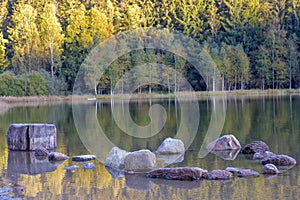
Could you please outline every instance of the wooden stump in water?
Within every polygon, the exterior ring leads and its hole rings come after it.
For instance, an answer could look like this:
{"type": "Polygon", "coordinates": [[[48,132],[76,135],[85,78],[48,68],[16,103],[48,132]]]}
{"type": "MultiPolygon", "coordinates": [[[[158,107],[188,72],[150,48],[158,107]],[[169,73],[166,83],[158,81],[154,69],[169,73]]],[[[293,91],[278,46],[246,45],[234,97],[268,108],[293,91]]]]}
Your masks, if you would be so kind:
{"type": "Polygon", "coordinates": [[[41,146],[47,149],[52,149],[56,148],[56,129],[55,125],[51,124],[11,124],[9,128],[7,136],[7,140],[8,148],[11,150],[15,150],[32,151],[41,146]]]}

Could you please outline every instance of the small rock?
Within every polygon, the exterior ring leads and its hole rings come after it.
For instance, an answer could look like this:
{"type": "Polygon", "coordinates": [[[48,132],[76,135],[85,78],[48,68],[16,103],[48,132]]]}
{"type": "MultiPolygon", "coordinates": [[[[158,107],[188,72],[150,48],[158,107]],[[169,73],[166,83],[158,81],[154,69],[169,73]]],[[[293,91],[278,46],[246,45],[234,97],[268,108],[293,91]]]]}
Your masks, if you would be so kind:
{"type": "Polygon", "coordinates": [[[241,168],[228,167],[224,170],[231,172],[232,173],[237,173],[240,169],[241,168]]]}
{"type": "Polygon", "coordinates": [[[48,156],[49,152],[46,148],[42,147],[39,147],[35,149],[35,156],[48,156]]]}
{"type": "Polygon", "coordinates": [[[51,152],[48,157],[49,161],[62,161],[68,159],[69,157],[61,153],[57,152],[51,152]]]}
{"type": "Polygon", "coordinates": [[[263,174],[270,174],[268,175],[272,174],[270,175],[278,174],[279,172],[279,171],[275,165],[271,164],[267,164],[263,166],[262,171],[263,174]]]}
{"type": "Polygon", "coordinates": [[[125,171],[141,172],[145,172],[153,169],[155,165],[156,161],[156,157],[155,154],[148,150],[140,150],[138,151],[132,152],[127,154],[124,159],[125,171]]]}
{"type": "Polygon", "coordinates": [[[105,162],[105,166],[109,167],[113,169],[122,170],[124,170],[125,165],[124,164],[124,159],[127,154],[129,154],[130,153],[117,147],[113,147],[110,151],[106,158],[105,162]]]}
{"type": "Polygon", "coordinates": [[[261,141],[254,141],[246,145],[242,148],[241,153],[246,154],[253,154],[258,152],[262,152],[269,151],[269,147],[265,142],[261,141]]]}
{"type": "Polygon", "coordinates": [[[80,167],[76,165],[72,165],[74,166],[67,166],[62,169],[66,170],[76,170],[80,169],[80,167]]]}
{"type": "Polygon", "coordinates": [[[240,177],[244,177],[255,176],[255,177],[259,176],[259,173],[258,172],[251,169],[239,169],[237,173],[237,176],[240,177]]]}
{"type": "Polygon", "coordinates": [[[261,160],[268,157],[276,155],[277,154],[272,153],[274,152],[267,151],[263,151],[265,152],[256,152],[253,156],[253,160],[261,160]]]}
{"type": "Polygon", "coordinates": [[[216,151],[233,150],[240,149],[241,147],[240,143],[239,142],[235,137],[234,135],[225,135],[215,140],[207,145],[207,149],[210,151],[216,151]]]}
{"type": "Polygon", "coordinates": [[[96,156],[94,155],[81,155],[79,156],[74,156],[72,157],[72,161],[79,162],[83,162],[93,160],[97,159],[96,158],[96,156]]]}
{"type": "Polygon", "coordinates": [[[208,180],[227,180],[233,178],[233,174],[231,172],[224,170],[213,170],[209,172],[203,174],[203,178],[207,179],[208,180]]]}
{"type": "Polygon", "coordinates": [[[162,154],[184,154],[185,151],[184,144],[181,140],[177,139],[174,139],[169,137],[170,138],[166,138],[158,148],[157,151],[157,153],[162,154]]]}
{"type": "Polygon", "coordinates": [[[202,178],[203,173],[206,173],[207,171],[200,168],[194,167],[179,167],[175,168],[159,168],[147,173],[146,176],[149,178],[162,178],[170,180],[198,180],[202,178]]]}
{"type": "Polygon", "coordinates": [[[261,160],[261,164],[265,165],[266,164],[274,164],[276,166],[287,166],[294,165],[296,164],[296,160],[293,158],[289,156],[285,155],[274,155],[276,156],[271,156],[261,160]]]}
{"type": "Polygon", "coordinates": [[[95,168],[95,165],[92,163],[90,162],[82,165],[84,169],[91,170],[95,168]]]}

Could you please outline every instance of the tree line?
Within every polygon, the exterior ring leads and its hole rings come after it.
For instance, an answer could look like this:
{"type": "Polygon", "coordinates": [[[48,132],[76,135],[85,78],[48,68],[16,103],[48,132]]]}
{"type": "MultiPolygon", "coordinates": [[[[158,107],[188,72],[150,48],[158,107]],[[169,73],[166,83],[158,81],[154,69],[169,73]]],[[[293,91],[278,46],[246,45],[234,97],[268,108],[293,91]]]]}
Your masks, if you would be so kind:
{"type": "MultiPolygon", "coordinates": [[[[299,88],[300,84],[299,48],[300,26],[300,0],[294,0],[134,0],[1,0],[0,5],[1,31],[0,36],[0,74],[8,73],[17,77],[24,75],[29,76],[32,71],[36,71],[44,80],[50,94],[64,94],[72,92],[75,79],[78,71],[85,58],[98,43],[117,33],[138,28],[149,27],[178,31],[190,37],[199,42],[212,58],[221,74],[222,81],[220,90],[228,90],[258,88],[262,89],[299,88]]],[[[156,56],[158,67],[142,73],[149,73],[156,70],[157,78],[162,78],[165,73],[169,79],[168,85],[176,85],[176,78],[161,70],[159,64],[164,65],[176,70],[185,75],[195,90],[204,90],[203,81],[207,77],[200,77],[189,63],[177,56],[156,49],[151,55],[156,56]]],[[[144,61],[142,54],[147,54],[147,49],[128,53],[113,63],[113,73],[109,73],[97,81],[96,88],[97,93],[107,93],[111,92],[114,80],[113,76],[118,77],[133,66],[144,61]]],[[[152,86],[157,89],[165,89],[158,86],[152,86]]],[[[150,89],[149,85],[143,89],[150,89]]],[[[137,74],[131,75],[138,78],[137,74]]],[[[133,83],[121,83],[127,85],[133,83]]]]}

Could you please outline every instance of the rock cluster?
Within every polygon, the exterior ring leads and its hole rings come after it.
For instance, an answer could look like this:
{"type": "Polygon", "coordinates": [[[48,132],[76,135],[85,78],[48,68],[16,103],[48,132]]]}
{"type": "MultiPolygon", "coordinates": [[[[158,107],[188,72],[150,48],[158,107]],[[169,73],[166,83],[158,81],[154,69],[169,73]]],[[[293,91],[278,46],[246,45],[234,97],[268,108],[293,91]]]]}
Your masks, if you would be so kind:
{"type": "MultiPolygon", "coordinates": [[[[189,180],[191,181],[203,179],[212,180],[231,180],[234,176],[242,178],[247,177],[256,177],[260,175],[260,173],[252,169],[248,169],[228,167],[225,170],[217,169],[209,171],[196,167],[157,168],[156,157],[166,161],[167,164],[183,161],[184,149],[183,142],[177,139],[167,138],[163,142],[158,148],[155,154],[148,150],[141,150],[133,152],[128,152],[116,147],[112,148],[107,157],[105,164],[107,168],[112,174],[113,177],[121,177],[126,176],[126,172],[134,173],[137,172],[146,172],[146,177],[151,178],[155,178],[171,180],[189,180]]],[[[290,166],[296,164],[296,160],[286,155],[277,155],[269,151],[269,147],[264,141],[254,141],[246,145],[242,148],[236,137],[232,135],[225,135],[217,139],[207,145],[207,149],[212,153],[226,160],[234,160],[240,151],[244,154],[249,154],[253,155],[253,160],[260,160],[263,165],[262,174],[279,174],[278,166],[290,166]]]]}
{"type": "Polygon", "coordinates": [[[260,160],[260,163],[265,166],[263,166],[262,171],[263,174],[277,174],[281,171],[277,168],[285,167],[286,169],[285,170],[292,168],[296,164],[296,160],[293,158],[289,156],[285,155],[277,155],[274,153],[270,151],[269,147],[265,142],[261,141],[254,141],[244,146],[241,151],[244,154],[253,154],[253,160],[260,160]]]}

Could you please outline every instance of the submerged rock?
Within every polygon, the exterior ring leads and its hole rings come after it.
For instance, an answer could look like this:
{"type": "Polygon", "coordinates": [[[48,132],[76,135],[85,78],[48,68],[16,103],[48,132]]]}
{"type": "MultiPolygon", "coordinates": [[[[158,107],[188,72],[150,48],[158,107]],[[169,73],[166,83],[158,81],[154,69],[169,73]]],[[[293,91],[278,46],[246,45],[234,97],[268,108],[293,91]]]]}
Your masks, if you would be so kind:
{"type": "Polygon", "coordinates": [[[162,178],[170,180],[198,180],[202,178],[204,172],[205,173],[208,171],[197,167],[178,167],[176,168],[159,168],[147,173],[146,176],[149,178],[162,178]]]}
{"type": "Polygon", "coordinates": [[[66,170],[76,170],[80,169],[80,167],[76,165],[72,165],[74,166],[67,166],[62,169],[66,170]]]}
{"type": "Polygon", "coordinates": [[[89,162],[90,163],[86,163],[82,165],[83,168],[89,170],[91,170],[95,168],[95,165],[93,163],[89,162]]]}
{"type": "Polygon", "coordinates": [[[93,160],[97,159],[96,158],[96,156],[94,155],[81,155],[79,156],[74,156],[72,157],[72,161],[79,162],[83,162],[93,160]]]}
{"type": "Polygon", "coordinates": [[[51,152],[48,157],[49,161],[62,161],[68,159],[69,157],[61,153],[57,152],[51,152]]]}
{"type": "Polygon", "coordinates": [[[239,169],[237,173],[237,176],[240,177],[244,177],[255,176],[255,177],[259,176],[259,172],[255,171],[251,169],[239,169]]]}
{"type": "Polygon", "coordinates": [[[275,153],[269,151],[265,151],[263,152],[256,152],[253,156],[253,160],[261,160],[268,157],[276,155],[275,153]]]}
{"type": "Polygon", "coordinates": [[[261,141],[254,141],[246,145],[242,148],[241,153],[246,154],[254,154],[258,152],[262,152],[269,151],[269,147],[265,142],[261,141]]]}
{"type": "Polygon", "coordinates": [[[162,154],[184,154],[185,151],[184,144],[181,140],[177,139],[174,139],[169,137],[170,138],[166,138],[158,148],[157,151],[157,153],[162,154]]]}
{"type": "Polygon", "coordinates": [[[274,164],[276,166],[287,166],[294,165],[296,164],[296,160],[293,158],[289,156],[285,155],[274,155],[276,156],[271,156],[261,160],[261,164],[265,165],[266,164],[274,164]]]}
{"type": "Polygon", "coordinates": [[[233,178],[233,174],[231,172],[224,170],[212,170],[212,171],[204,173],[203,175],[203,179],[204,178],[208,180],[227,180],[233,178]]]}
{"type": "Polygon", "coordinates": [[[124,159],[125,171],[141,172],[145,172],[153,169],[155,165],[156,161],[156,157],[155,154],[148,150],[140,150],[138,151],[132,152],[127,154],[124,159]]]}
{"type": "Polygon", "coordinates": [[[241,148],[241,146],[239,142],[235,137],[234,135],[225,135],[215,140],[207,145],[207,149],[210,151],[217,151],[232,150],[236,150],[241,148]]]}
{"type": "Polygon", "coordinates": [[[263,166],[262,171],[263,174],[270,174],[268,175],[272,174],[270,175],[278,174],[279,172],[279,171],[275,165],[271,164],[267,164],[263,166]]]}
{"type": "Polygon", "coordinates": [[[258,172],[251,169],[233,168],[235,167],[227,167],[225,170],[230,172],[234,174],[237,174],[238,177],[244,177],[255,176],[259,176],[259,173],[258,172]]]}
{"type": "Polygon", "coordinates": [[[113,147],[110,151],[106,158],[105,162],[105,166],[109,167],[110,168],[120,170],[124,170],[125,166],[124,161],[125,156],[129,154],[130,153],[117,147],[113,147]]]}

